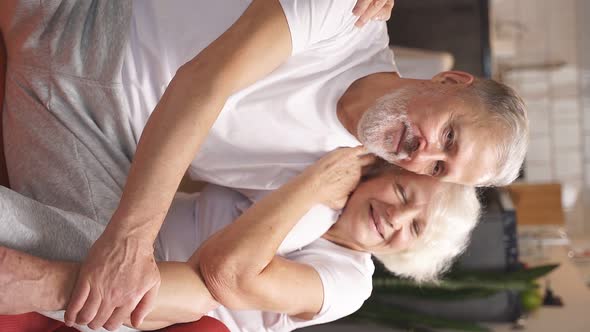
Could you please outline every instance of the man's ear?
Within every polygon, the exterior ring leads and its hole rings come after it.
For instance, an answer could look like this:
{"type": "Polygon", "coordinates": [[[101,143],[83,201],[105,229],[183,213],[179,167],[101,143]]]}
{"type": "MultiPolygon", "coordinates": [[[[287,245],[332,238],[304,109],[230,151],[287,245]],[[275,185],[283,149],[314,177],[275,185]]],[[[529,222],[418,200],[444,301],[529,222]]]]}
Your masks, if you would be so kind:
{"type": "Polygon", "coordinates": [[[432,81],[436,83],[447,84],[463,84],[468,85],[472,84],[476,77],[466,72],[460,71],[446,71],[438,74],[433,77],[432,81]]]}

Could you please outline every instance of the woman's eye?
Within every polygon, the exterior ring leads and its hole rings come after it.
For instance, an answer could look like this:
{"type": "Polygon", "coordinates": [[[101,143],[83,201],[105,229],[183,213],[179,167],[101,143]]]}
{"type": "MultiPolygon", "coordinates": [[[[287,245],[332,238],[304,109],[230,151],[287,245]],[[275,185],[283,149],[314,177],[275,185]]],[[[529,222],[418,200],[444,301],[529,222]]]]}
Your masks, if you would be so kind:
{"type": "Polygon", "coordinates": [[[407,203],[407,195],[404,188],[401,185],[397,184],[396,183],[396,188],[403,204],[406,205],[407,203]]]}
{"type": "Polygon", "coordinates": [[[420,226],[418,222],[414,220],[412,223],[412,227],[414,232],[414,234],[417,238],[420,234],[420,226]]]}

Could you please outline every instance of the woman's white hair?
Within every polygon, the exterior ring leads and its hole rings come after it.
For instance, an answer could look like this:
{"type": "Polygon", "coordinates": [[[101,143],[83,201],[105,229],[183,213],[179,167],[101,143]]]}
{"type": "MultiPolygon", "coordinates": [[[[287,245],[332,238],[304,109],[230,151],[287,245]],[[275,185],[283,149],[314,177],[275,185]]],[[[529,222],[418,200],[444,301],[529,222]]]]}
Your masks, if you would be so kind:
{"type": "Polygon", "coordinates": [[[426,211],[427,225],[423,233],[411,247],[401,252],[383,255],[374,255],[377,259],[381,261],[388,270],[400,276],[414,279],[418,282],[433,282],[437,280],[440,274],[446,271],[452,263],[454,258],[464,251],[469,241],[470,235],[477,222],[479,215],[480,205],[474,188],[458,184],[442,183],[440,187],[433,195],[426,211]]]}

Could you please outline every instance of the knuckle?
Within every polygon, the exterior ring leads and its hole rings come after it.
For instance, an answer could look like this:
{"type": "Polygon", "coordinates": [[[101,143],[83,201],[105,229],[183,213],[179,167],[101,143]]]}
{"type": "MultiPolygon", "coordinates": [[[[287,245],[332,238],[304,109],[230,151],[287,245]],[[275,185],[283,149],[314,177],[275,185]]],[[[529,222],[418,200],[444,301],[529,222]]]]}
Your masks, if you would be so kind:
{"type": "Polygon", "coordinates": [[[90,329],[94,330],[98,329],[100,327],[98,323],[91,322],[87,325],[90,329]]]}
{"type": "Polygon", "coordinates": [[[84,325],[88,323],[92,320],[92,318],[94,317],[87,313],[83,313],[79,314],[76,320],[77,323],[81,325],[84,325]]]}
{"type": "Polygon", "coordinates": [[[110,299],[111,302],[116,303],[120,303],[123,299],[125,296],[125,294],[119,289],[113,289],[108,292],[107,298],[110,299]]]}

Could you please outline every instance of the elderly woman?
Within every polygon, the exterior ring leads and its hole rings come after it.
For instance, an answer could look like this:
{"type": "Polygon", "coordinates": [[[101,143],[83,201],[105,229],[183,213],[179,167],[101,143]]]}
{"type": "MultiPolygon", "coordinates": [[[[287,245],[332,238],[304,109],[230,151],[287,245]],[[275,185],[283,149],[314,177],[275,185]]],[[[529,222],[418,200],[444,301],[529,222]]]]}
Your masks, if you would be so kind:
{"type": "MultiPolygon", "coordinates": [[[[372,253],[395,273],[422,281],[434,279],[464,247],[477,218],[479,206],[473,188],[446,183],[388,166],[374,169],[358,183],[362,168],[374,160],[361,147],[336,150],[306,169],[303,173],[250,207],[250,201],[239,193],[222,187],[210,186],[198,196],[177,197],[159,238],[159,244],[165,248],[167,259],[179,259],[198,248],[186,263],[165,262],[158,265],[163,280],[156,307],[143,323],[141,329],[154,329],[174,323],[195,320],[205,313],[218,318],[234,331],[284,331],[334,320],[350,314],[358,309],[371,292],[371,276],[374,269],[371,259],[372,253]],[[302,249],[292,250],[284,246],[297,246],[296,242],[284,240],[297,235],[297,222],[317,204],[336,205],[353,191],[335,224],[319,239],[310,243],[298,242],[302,249]]],[[[47,261],[4,248],[1,255],[0,291],[3,295],[0,312],[7,313],[64,309],[73,289],[72,282],[77,276],[80,264],[47,261]]]]}

